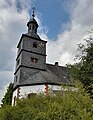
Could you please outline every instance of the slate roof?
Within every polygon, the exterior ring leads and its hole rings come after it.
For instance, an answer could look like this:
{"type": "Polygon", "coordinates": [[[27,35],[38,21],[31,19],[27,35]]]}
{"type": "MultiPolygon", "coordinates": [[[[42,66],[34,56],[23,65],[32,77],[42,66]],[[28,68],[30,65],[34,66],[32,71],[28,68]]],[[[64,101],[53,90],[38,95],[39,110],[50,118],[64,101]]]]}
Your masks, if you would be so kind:
{"type": "Polygon", "coordinates": [[[61,84],[71,85],[70,77],[69,73],[69,69],[66,67],[59,66],[50,64],[46,64],[46,71],[40,71],[40,70],[31,75],[29,78],[26,78],[28,79],[20,83],[22,85],[34,85],[43,84],[48,83],[46,84],[63,85],[61,84]]]}
{"type": "Polygon", "coordinates": [[[39,35],[34,33],[28,33],[24,34],[30,37],[33,37],[35,39],[40,39],[39,35]]]}
{"type": "Polygon", "coordinates": [[[50,64],[46,64],[48,70],[50,70],[53,75],[57,76],[58,79],[59,77],[59,82],[56,78],[55,84],[57,82],[60,84],[71,84],[70,75],[70,69],[66,67],[55,65],[50,64]]]}
{"type": "Polygon", "coordinates": [[[38,26],[38,25],[37,21],[33,18],[32,19],[31,18],[27,24],[27,26],[30,26],[28,25],[32,23],[36,24],[37,28],[38,26]]]}

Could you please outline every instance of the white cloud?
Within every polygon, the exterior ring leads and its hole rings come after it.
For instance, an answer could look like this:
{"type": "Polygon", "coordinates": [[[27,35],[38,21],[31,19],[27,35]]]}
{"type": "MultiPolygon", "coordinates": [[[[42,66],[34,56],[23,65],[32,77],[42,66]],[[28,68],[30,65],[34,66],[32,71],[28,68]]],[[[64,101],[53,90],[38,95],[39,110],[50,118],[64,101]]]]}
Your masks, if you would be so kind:
{"type": "Polygon", "coordinates": [[[15,62],[16,46],[20,38],[21,34],[26,32],[26,30],[27,32],[26,27],[27,29],[26,24],[29,18],[28,8],[30,8],[26,6],[30,6],[31,1],[29,0],[28,2],[20,0],[1,0],[0,3],[0,83],[1,81],[0,88],[0,101],[3,96],[3,92],[4,94],[7,85],[11,82],[13,82],[13,75],[15,62]],[[17,6],[17,2],[20,2],[20,6],[17,6]],[[20,12],[19,10],[20,8],[20,12]]]}
{"type": "Polygon", "coordinates": [[[67,24],[65,31],[63,32],[60,31],[60,33],[55,41],[49,41],[48,46],[48,62],[54,63],[52,62],[56,61],[54,60],[59,61],[60,65],[64,65],[68,63],[74,63],[74,59],[77,49],[77,44],[83,42],[83,38],[86,33],[86,31],[90,30],[91,26],[92,28],[93,22],[93,0],[76,0],[78,1],[74,3],[76,4],[72,4],[72,7],[70,6],[71,7],[70,12],[71,19],[69,23],[67,24]]]}

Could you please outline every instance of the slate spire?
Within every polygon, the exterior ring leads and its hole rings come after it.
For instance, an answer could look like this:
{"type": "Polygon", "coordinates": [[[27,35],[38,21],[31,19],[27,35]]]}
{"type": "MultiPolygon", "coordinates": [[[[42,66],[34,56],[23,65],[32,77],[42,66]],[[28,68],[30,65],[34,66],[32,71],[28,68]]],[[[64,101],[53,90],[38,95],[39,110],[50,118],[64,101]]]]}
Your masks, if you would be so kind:
{"type": "Polygon", "coordinates": [[[36,10],[34,6],[32,9],[33,10],[32,15],[32,17],[27,24],[28,28],[28,33],[32,34],[31,33],[37,34],[38,23],[37,22],[34,17],[35,17],[35,10],[36,10]]]}

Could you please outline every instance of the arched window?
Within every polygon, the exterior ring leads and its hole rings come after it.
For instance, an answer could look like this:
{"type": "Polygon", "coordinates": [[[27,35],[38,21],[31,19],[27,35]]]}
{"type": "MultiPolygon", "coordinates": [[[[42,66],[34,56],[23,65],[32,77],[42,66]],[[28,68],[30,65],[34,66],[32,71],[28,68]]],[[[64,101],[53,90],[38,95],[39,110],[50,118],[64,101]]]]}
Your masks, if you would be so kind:
{"type": "Polygon", "coordinates": [[[33,25],[30,25],[30,29],[33,30],[33,25]]]}
{"type": "Polygon", "coordinates": [[[34,31],[35,27],[33,24],[33,29],[34,31]]]}
{"type": "Polygon", "coordinates": [[[33,44],[34,49],[35,48],[37,48],[37,43],[35,41],[33,44]]]}
{"type": "Polygon", "coordinates": [[[31,30],[31,26],[30,24],[30,28],[31,30]]]}

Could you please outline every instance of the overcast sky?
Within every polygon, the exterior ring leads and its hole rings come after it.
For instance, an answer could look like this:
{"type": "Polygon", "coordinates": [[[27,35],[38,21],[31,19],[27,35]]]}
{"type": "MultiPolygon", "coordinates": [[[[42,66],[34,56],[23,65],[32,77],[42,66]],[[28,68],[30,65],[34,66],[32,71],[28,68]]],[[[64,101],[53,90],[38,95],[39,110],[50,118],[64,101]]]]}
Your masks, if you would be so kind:
{"type": "Polygon", "coordinates": [[[77,44],[83,42],[84,35],[85,37],[87,33],[93,26],[93,0],[33,0],[33,1],[29,0],[0,0],[0,84],[0,101],[3,96],[7,87],[7,85],[11,82],[13,82],[13,77],[15,66],[15,62],[17,49],[16,47],[22,33],[26,33],[27,31],[27,27],[26,25],[29,20],[31,16],[31,7],[34,3],[36,7],[36,19],[38,22],[39,26],[38,33],[42,39],[44,39],[48,41],[47,46],[47,62],[50,63],[54,64],[55,61],[58,61],[60,65],[64,65],[68,63],[73,63],[74,61],[73,60],[75,56],[77,48],[77,44]]]}

